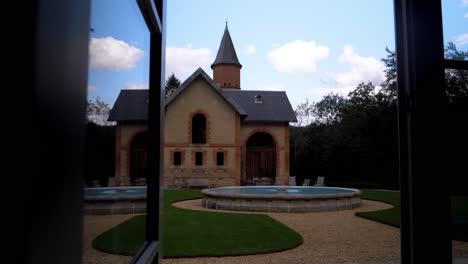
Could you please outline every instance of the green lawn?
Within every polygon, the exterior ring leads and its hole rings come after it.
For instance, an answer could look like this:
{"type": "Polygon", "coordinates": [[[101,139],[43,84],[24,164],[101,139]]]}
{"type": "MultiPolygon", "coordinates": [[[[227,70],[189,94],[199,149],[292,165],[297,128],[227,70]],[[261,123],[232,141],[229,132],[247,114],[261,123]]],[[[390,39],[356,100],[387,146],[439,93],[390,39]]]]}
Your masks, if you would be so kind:
{"type": "Polygon", "coordinates": [[[452,217],[456,220],[460,222],[454,225],[453,226],[453,239],[468,242],[468,196],[453,196],[451,200],[451,209],[452,217]]]}
{"type": "MultiPolygon", "coordinates": [[[[165,190],[164,195],[162,253],[164,257],[220,256],[231,255],[253,254],[279,251],[289,249],[299,245],[304,241],[298,233],[268,216],[259,214],[217,213],[179,209],[171,206],[172,202],[202,197],[199,190],[165,190]]],[[[134,255],[142,244],[144,240],[145,216],[136,216],[99,235],[93,242],[93,247],[104,252],[127,255],[134,255]]]]}
{"type": "MultiPolygon", "coordinates": [[[[378,211],[368,212],[357,212],[356,215],[365,218],[397,227],[400,227],[400,193],[394,191],[370,190],[364,189],[360,198],[364,199],[385,202],[393,205],[393,208],[378,211]]],[[[451,210],[452,218],[464,223],[453,225],[453,239],[464,241],[468,241],[468,196],[456,196],[451,198],[451,210]]]]}
{"type": "Polygon", "coordinates": [[[356,215],[365,218],[376,221],[397,227],[401,226],[400,225],[400,193],[393,191],[372,190],[366,189],[362,190],[361,198],[364,199],[385,202],[393,205],[395,207],[387,209],[378,211],[366,212],[357,212],[356,215]]]}

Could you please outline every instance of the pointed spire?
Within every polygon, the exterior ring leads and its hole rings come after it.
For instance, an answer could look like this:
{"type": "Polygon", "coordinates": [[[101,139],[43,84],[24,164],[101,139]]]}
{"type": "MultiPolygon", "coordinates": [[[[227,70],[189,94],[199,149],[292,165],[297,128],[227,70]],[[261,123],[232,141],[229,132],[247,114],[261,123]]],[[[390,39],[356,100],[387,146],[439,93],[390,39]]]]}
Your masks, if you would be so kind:
{"type": "Polygon", "coordinates": [[[212,70],[214,66],[221,64],[225,64],[236,65],[240,67],[241,68],[242,66],[238,60],[236,52],[228,29],[227,20],[226,21],[226,25],[224,33],[220,44],[216,58],[211,66],[212,70]]]}

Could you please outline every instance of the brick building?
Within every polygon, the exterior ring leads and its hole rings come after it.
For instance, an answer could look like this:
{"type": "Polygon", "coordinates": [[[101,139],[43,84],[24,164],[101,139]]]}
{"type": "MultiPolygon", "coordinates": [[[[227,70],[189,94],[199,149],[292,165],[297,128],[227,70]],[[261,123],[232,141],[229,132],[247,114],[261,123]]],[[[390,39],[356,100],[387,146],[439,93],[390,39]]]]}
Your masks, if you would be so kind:
{"type": "MultiPolygon", "coordinates": [[[[289,122],[296,122],[296,118],[285,91],[250,91],[241,89],[241,67],[227,25],[226,26],[216,58],[211,67],[213,71],[213,79],[200,68],[187,78],[175,92],[166,98],[165,128],[164,135],[165,142],[164,151],[164,186],[168,187],[183,188],[199,182],[205,182],[208,187],[223,186],[261,184],[287,184],[289,173],[289,122]]],[[[121,90],[109,117],[109,121],[117,121],[116,132],[116,185],[128,185],[140,178],[144,179],[147,175],[146,161],[147,151],[145,142],[148,137],[146,124],[147,114],[148,90],[121,90]]]]}

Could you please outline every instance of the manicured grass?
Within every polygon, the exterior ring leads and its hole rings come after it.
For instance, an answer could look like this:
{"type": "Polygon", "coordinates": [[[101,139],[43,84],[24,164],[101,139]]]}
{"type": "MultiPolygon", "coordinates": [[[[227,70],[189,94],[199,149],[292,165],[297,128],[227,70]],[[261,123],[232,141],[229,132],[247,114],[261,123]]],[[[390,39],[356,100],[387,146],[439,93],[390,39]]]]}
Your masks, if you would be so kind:
{"type": "Polygon", "coordinates": [[[362,190],[361,198],[364,199],[385,202],[393,205],[395,207],[387,209],[378,211],[366,212],[357,212],[356,215],[365,218],[379,222],[397,227],[401,226],[400,225],[400,193],[393,191],[372,190],[366,189],[362,190]]]}
{"type": "Polygon", "coordinates": [[[453,196],[451,200],[451,211],[452,217],[455,221],[455,225],[452,225],[453,231],[452,229],[453,239],[468,242],[468,196],[453,196]]]}
{"type": "Polygon", "coordinates": [[[458,218],[462,218],[468,221],[468,196],[453,196],[451,200],[451,206],[452,216],[456,216],[458,218]]]}
{"type": "MultiPolygon", "coordinates": [[[[364,189],[362,192],[361,198],[363,199],[379,201],[391,204],[395,207],[392,208],[378,211],[368,212],[357,212],[356,215],[365,218],[386,224],[397,227],[400,227],[400,193],[395,191],[373,190],[364,189]]],[[[451,198],[451,213],[452,217],[456,222],[456,224],[452,225],[452,238],[456,240],[468,241],[468,196],[456,196],[451,198]]]]}
{"type": "MultiPolygon", "coordinates": [[[[172,202],[202,197],[198,190],[165,190],[164,195],[162,254],[165,257],[218,256],[252,254],[280,251],[298,246],[303,242],[302,237],[296,232],[288,227],[265,215],[257,214],[218,213],[180,209],[171,206],[172,202]]],[[[144,240],[145,216],[136,216],[99,235],[93,242],[93,247],[104,252],[127,255],[134,255],[142,244],[144,240]]]]}

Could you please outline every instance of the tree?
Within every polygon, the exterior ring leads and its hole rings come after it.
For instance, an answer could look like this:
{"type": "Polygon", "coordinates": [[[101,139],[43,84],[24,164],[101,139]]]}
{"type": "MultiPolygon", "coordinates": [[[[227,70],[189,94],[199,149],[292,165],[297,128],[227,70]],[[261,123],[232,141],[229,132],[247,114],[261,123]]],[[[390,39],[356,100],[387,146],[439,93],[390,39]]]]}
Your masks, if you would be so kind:
{"type": "Polygon", "coordinates": [[[98,96],[95,101],[92,100],[88,100],[87,105],[87,121],[90,122],[94,123],[101,126],[110,126],[115,125],[115,122],[111,122],[107,121],[110,113],[111,109],[109,105],[103,101],[102,102],[98,96]]]}
{"type": "MultiPolygon", "coordinates": [[[[290,135],[291,171],[294,175],[306,177],[325,175],[330,183],[337,185],[361,188],[365,187],[398,188],[398,138],[396,53],[386,48],[387,56],[382,60],[385,65],[385,79],[381,84],[361,83],[345,97],[334,94],[328,94],[316,103],[303,103],[295,110],[302,124],[303,116],[307,117],[312,122],[306,126],[291,127],[290,135]]],[[[456,175],[457,171],[463,170],[466,157],[459,154],[468,148],[468,130],[464,124],[468,107],[468,70],[446,69],[445,74],[445,82],[446,105],[435,106],[444,111],[445,120],[434,120],[434,126],[444,126],[446,133],[440,136],[446,143],[447,147],[440,161],[446,164],[448,174],[456,175]]],[[[456,60],[468,60],[468,51],[459,51],[453,43],[448,43],[445,50],[445,58],[456,60]]]]}
{"type": "Polygon", "coordinates": [[[336,123],[340,122],[340,118],[341,118],[340,114],[342,111],[342,109],[347,102],[347,99],[340,95],[331,93],[323,97],[323,99],[316,103],[313,110],[315,122],[329,124],[336,123]]]}
{"type": "Polygon", "coordinates": [[[391,51],[386,46],[385,50],[388,54],[387,57],[382,59],[386,67],[384,71],[385,73],[385,81],[381,84],[383,93],[384,93],[388,96],[390,101],[396,101],[397,95],[397,83],[396,60],[396,56],[395,52],[391,51]]]}
{"type": "Polygon", "coordinates": [[[115,165],[115,145],[116,141],[115,134],[115,126],[102,126],[90,121],[86,126],[85,149],[85,154],[84,175],[87,186],[92,186],[94,180],[98,180],[102,186],[106,186],[108,182],[108,177],[114,177],[115,165]]]}
{"type": "Polygon", "coordinates": [[[294,111],[298,122],[293,125],[297,126],[302,127],[309,125],[313,120],[313,113],[314,105],[313,103],[309,103],[308,99],[306,97],[306,101],[304,103],[300,103],[294,111]]]}
{"type": "Polygon", "coordinates": [[[169,77],[166,82],[165,89],[166,96],[168,96],[175,92],[178,87],[179,87],[181,83],[179,79],[172,73],[169,77]]]}
{"type": "MultiPolygon", "coordinates": [[[[468,70],[452,69],[446,69],[445,73],[446,85],[446,95],[450,103],[456,103],[460,101],[466,101],[468,97],[468,70]]],[[[457,60],[468,60],[468,51],[458,51],[455,44],[450,41],[445,49],[445,55],[446,59],[457,60]]]]}
{"type": "MultiPolygon", "coordinates": [[[[445,89],[447,98],[448,98],[449,102],[453,103],[458,100],[467,100],[468,96],[468,70],[452,69],[446,69],[445,72],[446,85],[445,89]]],[[[396,55],[394,51],[390,51],[388,47],[385,49],[388,54],[386,58],[382,59],[386,67],[385,72],[385,81],[381,84],[383,92],[389,97],[388,99],[396,102],[397,90],[396,55]]],[[[444,51],[446,59],[455,60],[468,60],[468,50],[464,51],[459,51],[453,42],[448,42],[444,51]]]]}
{"type": "MultiPolygon", "coordinates": [[[[446,148],[444,150],[444,161],[447,175],[458,175],[459,171],[463,171],[466,166],[466,156],[459,153],[464,153],[468,147],[468,129],[466,125],[466,114],[468,111],[468,70],[464,69],[445,69],[445,78],[446,112],[444,115],[444,120],[437,122],[444,127],[444,133],[443,137],[446,148]]],[[[468,61],[468,50],[462,51],[457,50],[457,47],[450,41],[445,48],[445,59],[468,61]]],[[[454,186],[466,186],[465,181],[463,177],[453,177],[454,186]]]]}

